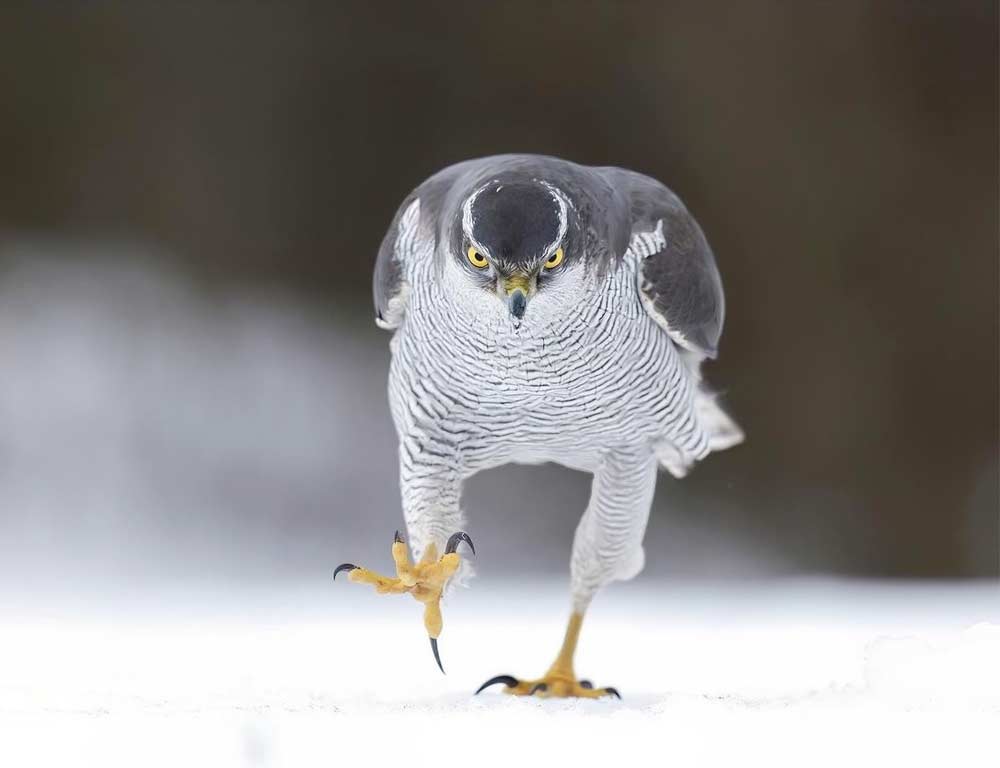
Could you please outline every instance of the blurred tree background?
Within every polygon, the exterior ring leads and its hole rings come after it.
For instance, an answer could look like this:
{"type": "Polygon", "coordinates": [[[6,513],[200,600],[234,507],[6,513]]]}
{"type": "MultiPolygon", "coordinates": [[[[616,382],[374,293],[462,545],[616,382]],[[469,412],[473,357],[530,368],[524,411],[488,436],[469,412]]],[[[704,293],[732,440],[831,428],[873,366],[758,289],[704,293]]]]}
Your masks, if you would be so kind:
{"type": "MultiPolygon", "coordinates": [[[[685,200],[713,244],[725,283],[729,308],[720,359],[707,372],[748,434],[746,446],[709,459],[683,485],[661,480],[656,520],[687,517],[743,537],[748,547],[795,553],[792,570],[919,577],[994,576],[998,574],[998,17],[996,2],[852,2],[655,2],[5,3],[0,12],[0,243],[34,240],[145,243],[163,268],[195,285],[207,301],[273,292],[331,312],[328,321],[357,334],[380,362],[358,385],[380,393],[389,337],[371,332],[370,269],[381,237],[402,196],[434,170],[466,157],[512,151],[554,154],[588,164],[627,166],[663,180],[685,200]]],[[[295,525],[305,539],[325,523],[319,502],[295,525]]],[[[105,256],[97,247],[72,250],[78,269],[105,256]]],[[[575,520],[587,495],[583,486],[561,517],[575,520]]],[[[386,532],[361,518],[351,529],[370,538],[386,532]]],[[[11,349],[0,346],[0,380],[12,373],[11,349]]],[[[518,473],[525,485],[545,484],[545,469],[518,473]]],[[[568,554],[570,527],[553,532],[568,554]]],[[[392,473],[395,453],[377,459],[392,473]]],[[[285,506],[283,527],[298,513],[285,506]]],[[[389,436],[387,411],[377,429],[389,436]]]]}

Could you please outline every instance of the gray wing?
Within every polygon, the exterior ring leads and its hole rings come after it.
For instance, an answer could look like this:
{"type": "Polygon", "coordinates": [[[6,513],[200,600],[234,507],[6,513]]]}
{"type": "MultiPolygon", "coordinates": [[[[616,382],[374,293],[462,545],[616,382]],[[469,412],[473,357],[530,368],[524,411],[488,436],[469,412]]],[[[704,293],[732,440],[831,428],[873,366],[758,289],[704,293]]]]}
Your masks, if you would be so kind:
{"type": "Polygon", "coordinates": [[[619,169],[602,169],[630,199],[632,234],[630,246],[642,259],[639,288],[643,304],[650,315],[679,346],[711,358],[715,358],[723,325],[725,308],[721,279],[712,252],[700,227],[677,196],[661,183],[643,175],[619,169]]]}
{"type": "Polygon", "coordinates": [[[437,243],[441,210],[445,198],[454,183],[475,161],[468,161],[451,166],[430,177],[408,195],[399,207],[378,251],[373,276],[373,294],[376,324],[385,329],[393,329],[399,326],[404,315],[409,288],[405,278],[407,261],[433,253],[437,243]]]}

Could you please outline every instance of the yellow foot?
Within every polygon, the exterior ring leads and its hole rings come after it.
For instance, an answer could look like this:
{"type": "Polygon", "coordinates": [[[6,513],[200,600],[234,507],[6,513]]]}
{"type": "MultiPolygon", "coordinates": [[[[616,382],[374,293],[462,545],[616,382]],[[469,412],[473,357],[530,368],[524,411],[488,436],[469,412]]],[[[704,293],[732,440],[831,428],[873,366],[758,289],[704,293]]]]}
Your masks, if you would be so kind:
{"type": "Polygon", "coordinates": [[[519,696],[532,696],[560,698],[568,697],[597,698],[605,696],[614,696],[621,699],[619,692],[613,687],[596,688],[587,680],[576,680],[573,674],[550,670],[546,675],[538,679],[520,681],[509,675],[499,675],[485,682],[475,693],[478,694],[488,687],[500,683],[505,685],[504,693],[519,696]]]}
{"type": "Polygon", "coordinates": [[[502,683],[506,686],[505,693],[522,696],[531,695],[559,698],[569,697],[594,698],[609,696],[621,697],[616,688],[608,687],[595,689],[588,680],[577,680],[573,670],[573,660],[583,620],[583,613],[574,611],[570,617],[563,644],[555,661],[543,677],[535,680],[520,681],[509,675],[499,675],[487,681],[477,690],[476,694],[495,684],[502,683]]]}
{"type": "Polygon", "coordinates": [[[406,545],[397,530],[392,547],[392,554],[397,574],[396,578],[387,577],[350,563],[341,564],[335,569],[334,580],[341,571],[348,571],[348,579],[353,582],[373,585],[379,594],[394,594],[409,593],[418,601],[424,604],[424,621],[436,662],[443,673],[437,641],[443,626],[440,601],[446,583],[459,567],[461,559],[456,550],[461,541],[467,542],[474,555],[475,551],[472,541],[465,532],[457,532],[450,537],[446,545],[444,554],[438,559],[436,546],[431,542],[417,564],[411,563],[406,545]]]}

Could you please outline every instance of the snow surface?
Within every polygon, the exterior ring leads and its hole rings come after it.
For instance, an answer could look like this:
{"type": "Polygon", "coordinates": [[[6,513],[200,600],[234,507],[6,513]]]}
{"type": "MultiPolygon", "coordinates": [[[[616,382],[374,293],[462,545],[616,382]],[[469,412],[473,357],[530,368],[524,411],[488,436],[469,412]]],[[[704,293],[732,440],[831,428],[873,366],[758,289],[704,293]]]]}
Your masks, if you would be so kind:
{"type": "Polygon", "coordinates": [[[427,765],[438,761],[493,765],[517,760],[595,765],[649,764],[687,766],[1000,765],[1000,588],[995,582],[958,585],[809,581],[699,584],[643,580],[610,588],[597,599],[585,623],[577,665],[580,675],[621,689],[623,702],[514,699],[494,690],[473,698],[477,684],[497,673],[534,677],[546,668],[561,639],[568,601],[564,584],[549,582],[475,584],[450,596],[441,643],[447,677],[436,671],[420,621],[420,607],[406,596],[381,597],[347,582],[270,590],[182,588],[89,596],[3,596],[0,625],[0,766],[252,766],[427,765]]]}

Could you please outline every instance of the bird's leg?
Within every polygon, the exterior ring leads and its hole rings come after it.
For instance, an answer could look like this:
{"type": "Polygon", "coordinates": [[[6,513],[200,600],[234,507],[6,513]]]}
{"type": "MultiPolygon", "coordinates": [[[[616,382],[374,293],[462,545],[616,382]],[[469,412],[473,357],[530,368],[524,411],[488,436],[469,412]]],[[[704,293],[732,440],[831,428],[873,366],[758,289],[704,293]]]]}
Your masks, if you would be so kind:
{"type": "Polygon", "coordinates": [[[458,532],[452,535],[447,542],[444,555],[438,558],[436,546],[432,541],[426,548],[419,562],[413,565],[410,560],[407,546],[397,530],[391,550],[396,570],[396,578],[388,577],[350,563],[345,563],[335,568],[334,579],[341,571],[347,571],[349,581],[373,585],[379,594],[394,594],[409,593],[418,601],[424,604],[424,621],[435,659],[444,673],[436,643],[444,625],[439,603],[445,586],[462,561],[456,547],[463,541],[467,543],[474,554],[475,550],[471,540],[465,532],[458,532]]]}
{"type": "Polygon", "coordinates": [[[575,696],[593,698],[608,695],[620,697],[617,690],[609,687],[596,689],[586,680],[576,680],[573,659],[585,611],[597,590],[614,579],[631,579],[642,567],[644,555],[641,544],[656,481],[657,459],[652,454],[642,451],[637,453],[608,453],[595,471],[590,501],[575,533],[571,566],[572,611],[561,650],[546,675],[536,680],[520,681],[508,675],[502,675],[489,680],[479,690],[499,682],[506,685],[506,692],[517,695],[538,695],[550,697],[575,696]]]}
{"type": "Polygon", "coordinates": [[[584,616],[583,611],[575,611],[571,614],[561,648],[549,670],[543,677],[532,680],[519,680],[509,675],[499,675],[485,682],[476,692],[477,694],[489,686],[499,683],[505,684],[504,692],[518,696],[535,695],[546,697],[571,697],[598,698],[604,696],[621,697],[614,687],[608,687],[595,689],[588,680],[577,680],[574,671],[573,660],[584,616]]]}

